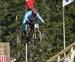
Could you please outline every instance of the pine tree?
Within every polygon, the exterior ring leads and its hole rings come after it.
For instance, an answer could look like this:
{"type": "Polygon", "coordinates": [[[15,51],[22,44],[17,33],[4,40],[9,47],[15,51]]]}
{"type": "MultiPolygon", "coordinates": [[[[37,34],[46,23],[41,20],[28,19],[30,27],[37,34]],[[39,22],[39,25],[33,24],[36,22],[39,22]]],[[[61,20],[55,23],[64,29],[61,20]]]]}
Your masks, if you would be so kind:
{"type": "MultiPolygon", "coordinates": [[[[36,0],[35,4],[35,8],[42,17],[44,20],[45,22],[46,23],[40,26],[44,35],[43,41],[40,41],[42,42],[38,44],[40,45],[35,46],[32,44],[31,44],[27,47],[29,47],[29,62],[44,62],[49,58],[57,53],[61,50],[63,49],[63,28],[62,13],[62,0],[58,1],[60,0],[36,0]]],[[[4,1],[0,0],[0,42],[10,42],[11,48],[11,56],[17,58],[17,62],[25,62],[25,45],[23,43],[23,39],[25,42],[25,36],[22,35],[24,35],[23,33],[22,22],[24,14],[26,11],[27,10],[24,4],[24,0],[10,0],[12,1],[6,0],[8,1],[2,0],[4,1]],[[17,15],[17,20],[16,18],[17,15]],[[22,42],[19,42],[20,41],[22,42]]],[[[65,8],[65,17],[66,27],[65,25],[66,29],[66,46],[70,45],[73,41],[74,43],[75,37],[75,22],[74,24],[75,20],[75,4],[73,4],[75,3],[71,4],[66,7],[65,8]]],[[[38,20],[35,20],[35,22],[39,23],[38,20]]]]}

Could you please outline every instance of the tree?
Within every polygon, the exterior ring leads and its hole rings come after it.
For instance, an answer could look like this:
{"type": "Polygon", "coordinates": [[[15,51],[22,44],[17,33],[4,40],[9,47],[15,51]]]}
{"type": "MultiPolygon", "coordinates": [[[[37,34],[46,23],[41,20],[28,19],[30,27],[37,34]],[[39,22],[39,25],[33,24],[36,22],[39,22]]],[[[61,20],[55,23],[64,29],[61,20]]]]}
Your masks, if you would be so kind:
{"type": "MultiPolygon", "coordinates": [[[[35,5],[35,7],[36,9],[43,18],[45,20],[45,24],[41,26],[40,26],[44,35],[43,41],[40,43],[38,44],[40,45],[35,46],[32,44],[29,45],[29,62],[44,62],[49,58],[54,55],[58,52],[63,49],[63,32],[62,28],[63,30],[62,23],[62,1],[60,0],[61,1],[57,0],[36,0],[35,5]]],[[[16,0],[7,1],[3,0],[3,1],[1,0],[0,3],[1,4],[0,7],[1,11],[0,9],[0,37],[1,35],[0,40],[0,42],[10,42],[11,48],[11,55],[12,57],[16,57],[17,58],[17,62],[19,61],[20,62],[25,62],[25,46],[22,41],[25,38],[26,39],[23,33],[22,22],[24,14],[26,11],[27,10],[25,6],[24,5],[24,0],[17,0],[17,3],[16,0]],[[17,43],[18,40],[22,42],[18,43],[20,42],[17,43]],[[16,18],[17,15],[17,20],[16,18]]],[[[73,41],[74,43],[75,37],[75,22],[74,24],[75,20],[75,7],[74,9],[75,4],[74,3],[69,5],[65,8],[65,14],[66,30],[66,46],[72,43],[73,41]]],[[[38,20],[34,21],[37,22],[37,21],[38,20]]]]}

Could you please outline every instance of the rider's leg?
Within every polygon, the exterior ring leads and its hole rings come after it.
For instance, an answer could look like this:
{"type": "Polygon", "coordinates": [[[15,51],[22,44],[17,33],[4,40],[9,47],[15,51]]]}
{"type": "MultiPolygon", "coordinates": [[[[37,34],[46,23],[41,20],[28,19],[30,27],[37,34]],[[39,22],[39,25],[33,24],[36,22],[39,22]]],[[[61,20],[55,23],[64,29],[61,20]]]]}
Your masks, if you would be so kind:
{"type": "Polygon", "coordinates": [[[34,23],[31,23],[31,32],[34,32],[34,23]]]}

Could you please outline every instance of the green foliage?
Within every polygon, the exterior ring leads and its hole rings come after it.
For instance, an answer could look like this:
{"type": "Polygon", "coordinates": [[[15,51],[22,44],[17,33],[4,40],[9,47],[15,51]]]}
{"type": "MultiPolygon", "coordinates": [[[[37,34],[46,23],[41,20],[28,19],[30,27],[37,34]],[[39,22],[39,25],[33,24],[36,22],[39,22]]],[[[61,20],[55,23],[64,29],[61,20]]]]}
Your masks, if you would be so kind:
{"type": "MultiPolygon", "coordinates": [[[[42,31],[44,34],[43,42],[42,40],[40,44],[39,42],[39,45],[35,46],[32,44],[29,45],[29,53],[28,51],[29,55],[29,62],[44,62],[49,58],[57,53],[61,50],[63,49],[63,28],[62,13],[62,1],[60,0],[36,0],[35,4],[35,8],[38,12],[43,18],[45,22],[46,23],[41,26],[42,30],[42,31]]],[[[22,22],[24,13],[26,12],[26,8],[24,4],[24,0],[10,0],[12,1],[6,0],[0,0],[0,42],[9,42],[11,43],[14,39],[16,43],[14,46],[12,46],[14,43],[11,44],[11,55],[12,57],[16,57],[17,58],[17,62],[25,62],[25,45],[24,45],[21,43],[17,43],[17,33],[19,37],[21,35],[23,37],[24,37],[23,34],[22,22]],[[16,16],[18,17],[16,21],[16,16]]],[[[75,41],[75,22],[74,24],[75,20],[75,4],[73,3],[65,7],[65,17],[66,27],[65,25],[66,29],[66,46],[70,45],[71,43],[75,41]]],[[[20,40],[23,42],[22,40],[24,39],[22,37],[20,40]]]]}

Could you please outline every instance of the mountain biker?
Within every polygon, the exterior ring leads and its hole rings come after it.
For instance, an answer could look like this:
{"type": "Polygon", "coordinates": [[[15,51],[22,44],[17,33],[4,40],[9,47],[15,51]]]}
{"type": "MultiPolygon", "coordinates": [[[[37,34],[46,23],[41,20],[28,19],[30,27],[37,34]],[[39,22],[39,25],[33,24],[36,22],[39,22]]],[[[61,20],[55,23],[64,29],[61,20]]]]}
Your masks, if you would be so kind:
{"type": "Polygon", "coordinates": [[[24,16],[23,22],[23,26],[24,32],[27,32],[28,24],[32,26],[30,26],[32,32],[33,30],[34,32],[34,18],[40,19],[38,20],[42,23],[44,23],[44,21],[41,16],[40,16],[38,12],[34,13],[32,12],[34,11],[30,10],[26,12],[24,16]]]}

